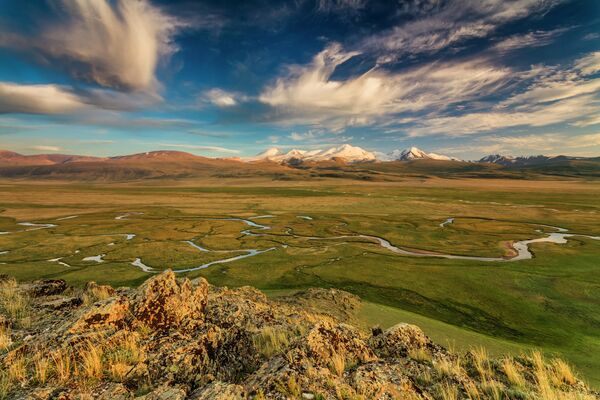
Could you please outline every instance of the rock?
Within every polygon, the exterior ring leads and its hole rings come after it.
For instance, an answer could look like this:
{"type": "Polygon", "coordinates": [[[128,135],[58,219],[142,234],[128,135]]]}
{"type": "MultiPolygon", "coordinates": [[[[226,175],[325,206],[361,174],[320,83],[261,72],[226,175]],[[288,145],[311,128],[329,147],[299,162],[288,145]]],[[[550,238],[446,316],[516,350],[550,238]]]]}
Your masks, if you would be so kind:
{"type": "Polygon", "coordinates": [[[88,330],[112,327],[120,329],[126,326],[130,307],[130,301],[125,297],[120,297],[116,298],[112,298],[101,303],[93,308],[78,319],[72,326],[69,331],[72,333],[82,332],[88,330]]]}
{"type": "Polygon", "coordinates": [[[401,366],[392,364],[392,365],[381,362],[363,364],[352,372],[350,379],[353,387],[367,398],[388,399],[406,399],[417,398],[416,393],[418,390],[412,383],[405,374],[401,366]]]}
{"type": "Polygon", "coordinates": [[[410,324],[400,323],[389,328],[382,333],[378,333],[370,339],[369,343],[379,357],[402,357],[407,356],[409,351],[418,349],[431,347],[432,343],[419,327],[410,324]]]}
{"type": "Polygon", "coordinates": [[[337,355],[342,356],[347,360],[354,360],[364,362],[375,360],[376,356],[364,341],[359,331],[354,327],[344,324],[334,324],[327,322],[320,322],[307,335],[303,340],[307,352],[307,356],[321,364],[326,365],[331,362],[333,356],[337,355]]]}
{"type": "Polygon", "coordinates": [[[31,296],[36,297],[56,295],[63,293],[67,289],[67,285],[65,281],[61,279],[56,280],[42,280],[34,281],[29,289],[31,296]]]}
{"type": "Polygon", "coordinates": [[[244,389],[241,385],[234,384],[218,381],[211,383],[204,387],[196,390],[188,396],[187,400],[242,400],[248,398],[244,389]]]}
{"type": "Polygon", "coordinates": [[[185,400],[187,396],[187,390],[182,386],[173,386],[163,385],[144,396],[139,397],[138,399],[143,400],[185,400]]]}
{"type": "Polygon", "coordinates": [[[41,303],[40,306],[48,308],[55,310],[66,308],[76,307],[80,306],[83,302],[82,298],[74,297],[64,297],[66,298],[61,298],[41,303]]]}
{"type": "Polygon", "coordinates": [[[179,283],[176,279],[174,274],[171,270],[147,280],[140,288],[134,298],[132,310],[136,320],[149,328],[156,330],[163,330],[176,329],[180,330],[191,329],[203,324],[208,295],[208,282],[202,278],[198,279],[195,287],[188,279],[184,279],[179,283]]]}
{"type": "Polygon", "coordinates": [[[315,399],[315,395],[311,393],[303,392],[302,395],[302,399],[311,400],[315,399]]]}

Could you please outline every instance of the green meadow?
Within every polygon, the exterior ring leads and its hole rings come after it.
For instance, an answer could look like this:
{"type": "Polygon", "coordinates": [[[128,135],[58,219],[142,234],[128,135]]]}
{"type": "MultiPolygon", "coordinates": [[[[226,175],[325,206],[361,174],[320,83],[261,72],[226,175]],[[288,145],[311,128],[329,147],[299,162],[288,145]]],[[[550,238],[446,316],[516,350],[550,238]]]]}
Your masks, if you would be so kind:
{"type": "Polygon", "coordinates": [[[433,339],[461,349],[483,344],[493,353],[526,351],[535,347],[560,356],[577,366],[589,383],[600,387],[600,241],[575,235],[565,244],[531,243],[532,259],[510,262],[495,262],[407,256],[394,253],[362,235],[381,236],[396,246],[413,251],[484,257],[512,257],[512,242],[543,237],[557,226],[576,234],[600,236],[600,184],[596,182],[420,179],[389,183],[363,183],[329,180],[306,182],[257,182],[251,186],[223,183],[155,181],[150,184],[62,184],[3,182],[0,186],[0,233],[0,264],[0,272],[25,280],[40,278],[61,278],[79,286],[89,280],[116,285],[137,285],[152,275],[131,264],[138,258],[155,272],[168,268],[182,270],[241,255],[248,249],[269,250],[261,254],[180,274],[189,277],[205,276],[212,284],[231,286],[252,285],[274,295],[312,287],[337,287],[359,295],[365,302],[359,316],[365,327],[377,324],[385,327],[401,321],[419,324],[433,339]],[[255,228],[233,218],[245,218],[270,229],[255,228]],[[23,222],[57,225],[52,227],[18,225],[23,222]],[[447,218],[455,218],[453,223],[440,227],[447,218]],[[101,256],[102,263],[84,258],[101,256]]]}

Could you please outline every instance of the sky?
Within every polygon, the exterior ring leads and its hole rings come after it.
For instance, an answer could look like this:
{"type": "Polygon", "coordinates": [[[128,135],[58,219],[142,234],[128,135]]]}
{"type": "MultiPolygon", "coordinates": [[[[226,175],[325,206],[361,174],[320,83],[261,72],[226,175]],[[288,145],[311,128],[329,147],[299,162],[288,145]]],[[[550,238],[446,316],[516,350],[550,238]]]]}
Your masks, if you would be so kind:
{"type": "Polygon", "coordinates": [[[269,147],[315,149],[349,144],[384,153],[413,146],[466,159],[476,159],[491,153],[600,156],[600,0],[290,0],[201,1],[181,0],[0,0],[0,148],[25,153],[62,153],[107,156],[158,150],[179,150],[212,157],[241,157],[253,155],[269,147]]]}

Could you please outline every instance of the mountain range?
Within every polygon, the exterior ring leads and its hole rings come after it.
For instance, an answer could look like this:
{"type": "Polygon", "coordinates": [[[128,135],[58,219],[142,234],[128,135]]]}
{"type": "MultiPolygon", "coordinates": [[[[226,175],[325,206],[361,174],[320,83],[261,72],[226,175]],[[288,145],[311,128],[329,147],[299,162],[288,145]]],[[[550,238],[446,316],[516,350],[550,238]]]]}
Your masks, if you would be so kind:
{"type": "Polygon", "coordinates": [[[397,180],[404,176],[430,176],[460,178],[502,178],[537,179],[541,176],[586,177],[600,177],[600,157],[592,158],[561,156],[545,156],[515,157],[500,155],[488,155],[477,161],[465,161],[452,157],[423,151],[415,147],[404,150],[393,150],[386,154],[371,152],[355,146],[347,144],[323,150],[307,150],[295,149],[285,152],[275,148],[270,148],[256,156],[244,159],[203,157],[180,151],[155,151],[121,156],[107,157],[55,154],[24,155],[9,151],[0,151],[0,177],[18,179],[49,179],[121,181],[143,179],[170,178],[178,179],[195,178],[220,179],[224,178],[245,179],[253,176],[277,180],[288,180],[322,178],[335,178],[369,180],[397,180]]]}

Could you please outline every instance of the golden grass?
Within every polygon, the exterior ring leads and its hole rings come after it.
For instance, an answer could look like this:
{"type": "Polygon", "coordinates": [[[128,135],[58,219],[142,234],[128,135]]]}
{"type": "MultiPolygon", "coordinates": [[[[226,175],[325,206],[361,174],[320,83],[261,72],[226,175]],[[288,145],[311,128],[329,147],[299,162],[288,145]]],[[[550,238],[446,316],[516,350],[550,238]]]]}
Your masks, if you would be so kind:
{"type": "Polygon", "coordinates": [[[253,336],[253,343],[258,352],[268,358],[283,351],[290,343],[290,333],[286,331],[269,326],[268,326],[261,329],[257,334],[253,336]]]}
{"type": "Polygon", "coordinates": [[[467,380],[463,385],[468,398],[471,400],[478,400],[482,397],[481,396],[476,384],[471,380],[467,380]]]}
{"type": "Polygon", "coordinates": [[[329,364],[329,368],[331,371],[333,373],[340,377],[342,377],[344,372],[346,368],[346,360],[344,356],[336,353],[337,354],[333,354],[330,360],[329,364]]]}
{"type": "Polygon", "coordinates": [[[80,353],[82,363],[81,365],[84,376],[90,379],[101,379],[103,376],[103,350],[101,346],[90,342],[87,342],[83,347],[80,353]]]}
{"type": "Polygon", "coordinates": [[[286,381],[279,381],[275,383],[276,389],[282,394],[288,396],[287,398],[299,398],[302,392],[301,388],[296,379],[292,374],[286,381]]]}
{"type": "Polygon", "coordinates": [[[44,357],[39,353],[33,358],[34,375],[36,382],[43,385],[46,383],[50,370],[50,362],[48,358],[44,357]]]}
{"type": "Polygon", "coordinates": [[[477,371],[482,379],[486,379],[491,376],[492,373],[490,368],[489,361],[489,356],[486,349],[483,347],[477,347],[479,348],[472,349],[470,353],[472,357],[473,363],[477,371]]]}
{"type": "Polygon", "coordinates": [[[560,359],[554,359],[551,364],[552,368],[552,372],[551,374],[553,383],[558,386],[562,384],[573,385],[577,382],[577,379],[571,368],[569,364],[564,361],[560,359]]]}
{"type": "Polygon", "coordinates": [[[10,363],[8,367],[8,377],[10,382],[24,382],[27,377],[27,368],[26,361],[25,357],[21,356],[16,356],[18,357],[13,358],[10,363]]]}
{"type": "Polygon", "coordinates": [[[456,357],[454,358],[443,358],[436,360],[433,364],[435,369],[441,376],[450,377],[457,377],[465,373],[462,367],[460,358],[456,357]]]}
{"type": "Polygon", "coordinates": [[[111,290],[109,287],[102,285],[98,286],[94,286],[89,288],[83,293],[82,298],[84,305],[90,305],[98,301],[105,300],[111,297],[111,290]]]}
{"type": "Polygon", "coordinates": [[[57,378],[60,383],[64,383],[68,382],[71,377],[72,373],[72,353],[68,350],[58,350],[50,354],[53,362],[57,378]]]}
{"type": "Polygon", "coordinates": [[[423,348],[418,348],[416,349],[410,349],[408,353],[408,355],[411,359],[422,362],[430,362],[432,359],[431,353],[425,349],[423,348]]]}
{"type": "Polygon", "coordinates": [[[0,327],[0,351],[5,351],[9,349],[12,344],[11,333],[10,329],[5,327],[0,327]]]}
{"type": "Polygon", "coordinates": [[[125,379],[129,371],[131,370],[132,366],[126,363],[119,361],[110,363],[108,368],[111,379],[118,382],[123,382],[125,379]]]}
{"type": "Polygon", "coordinates": [[[458,400],[459,396],[457,387],[454,385],[446,383],[444,383],[439,386],[439,398],[443,400],[458,400]]]}
{"type": "Polygon", "coordinates": [[[501,363],[503,371],[505,374],[508,380],[511,384],[516,386],[521,387],[525,386],[525,380],[522,374],[521,374],[519,366],[512,358],[508,357],[503,359],[502,359],[501,363]]]}
{"type": "Polygon", "coordinates": [[[29,308],[30,301],[29,296],[21,292],[18,288],[17,281],[11,278],[0,282],[0,306],[13,321],[19,326],[24,327],[28,327],[30,323],[29,308]]]}
{"type": "Polygon", "coordinates": [[[11,386],[12,386],[7,372],[3,371],[0,371],[0,400],[2,400],[9,399],[9,395],[11,390],[11,386]]]}

